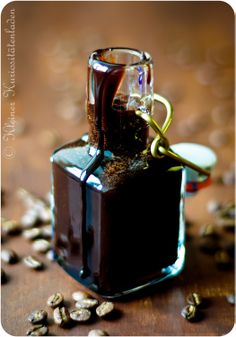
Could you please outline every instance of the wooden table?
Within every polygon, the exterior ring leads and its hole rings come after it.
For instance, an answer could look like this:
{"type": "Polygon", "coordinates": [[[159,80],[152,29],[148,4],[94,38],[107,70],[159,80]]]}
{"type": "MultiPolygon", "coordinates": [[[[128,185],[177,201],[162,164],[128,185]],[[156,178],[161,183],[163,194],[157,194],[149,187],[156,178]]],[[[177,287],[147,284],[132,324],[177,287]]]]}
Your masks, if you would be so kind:
{"type": "MultiPolygon", "coordinates": [[[[70,329],[59,328],[52,322],[52,312],[46,307],[46,299],[55,291],[63,292],[69,309],[73,307],[72,292],[84,288],[64,272],[59,266],[40,255],[46,266],[45,271],[35,272],[27,269],[21,261],[15,265],[2,265],[10,279],[2,288],[2,325],[8,333],[15,336],[24,335],[30,325],[25,318],[34,309],[47,309],[49,314],[49,335],[75,336],[87,335],[89,330],[100,327],[112,335],[128,336],[143,335],[220,335],[228,333],[234,325],[234,308],[226,300],[226,295],[234,291],[234,270],[223,271],[218,269],[212,256],[205,254],[199,250],[200,226],[215,221],[213,215],[208,213],[206,205],[212,199],[225,203],[234,199],[234,185],[226,185],[218,182],[218,177],[231,167],[234,157],[233,73],[234,13],[226,3],[186,2],[182,3],[166,2],[116,3],[43,2],[15,3],[4,8],[2,23],[4,29],[9,27],[7,22],[11,9],[15,7],[16,79],[15,96],[3,99],[3,123],[8,122],[10,103],[15,102],[15,118],[26,124],[25,132],[18,130],[15,139],[2,142],[3,187],[5,194],[2,212],[4,217],[19,219],[25,210],[15,193],[20,186],[42,197],[50,190],[50,170],[49,157],[56,145],[78,137],[88,129],[83,104],[85,95],[86,59],[92,50],[100,47],[121,45],[147,50],[152,54],[155,64],[155,89],[174,103],[175,118],[168,134],[172,143],[184,141],[198,142],[213,147],[218,156],[218,164],[213,174],[213,183],[208,189],[200,191],[196,197],[186,200],[186,217],[191,224],[188,230],[190,238],[186,243],[186,265],[180,276],[162,285],[119,301],[115,301],[115,305],[120,314],[114,321],[98,320],[90,324],[79,324],[70,329]],[[187,293],[197,291],[208,300],[208,306],[202,310],[204,317],[199,323],[189,323],[179,314],[186,303],[187,293]],[[13,155],[9,157],[6,146],[13,148],[13,155]]],[[[21,258],[32,253],[32,245],[19,235],[6,240],[1,247],[14,249],[21,258]]],[[[3,30],[3,82],[7,84],[9,80],[9,63],[6,56],[6,51],[9,34],[3,30]]]]}

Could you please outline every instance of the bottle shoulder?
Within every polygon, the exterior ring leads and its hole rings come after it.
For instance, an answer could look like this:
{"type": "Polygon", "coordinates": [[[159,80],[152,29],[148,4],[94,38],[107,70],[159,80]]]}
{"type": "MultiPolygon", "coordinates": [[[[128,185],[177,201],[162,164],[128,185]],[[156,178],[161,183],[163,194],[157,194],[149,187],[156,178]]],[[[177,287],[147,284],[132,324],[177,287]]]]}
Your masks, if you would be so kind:
{"type": "MultiPolygon", "coordinates": [[[[157,175],[168,171],[174,164],[167,159],[163,159],[159,160],[152,157],[150,151],[146,150],[131,157],[126,155],[122,156],[115,156],[109,151],[104,151],[104,155],[96,167],[86,180],[86,184],[95,189],[105,192],[115,188],[131,179],[137,178],[141,175],[146,175],[151,172],[152,175],[157,175]]],[[[82,174],[93,160],[93,156],[95,149],[91,149],[87,135],[85,135],[77,140],[64,145],[55,151],[51,157],[52,165],[56,165],[69,174],[76,180],[82,180],[82,174]]]]}

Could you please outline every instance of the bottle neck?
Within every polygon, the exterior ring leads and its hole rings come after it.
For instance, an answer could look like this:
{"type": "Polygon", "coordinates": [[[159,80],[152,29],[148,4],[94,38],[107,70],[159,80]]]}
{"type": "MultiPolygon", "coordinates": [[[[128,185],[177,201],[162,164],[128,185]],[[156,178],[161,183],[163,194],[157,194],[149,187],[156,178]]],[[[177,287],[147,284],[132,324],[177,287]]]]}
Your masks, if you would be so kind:
{"type": "Polygon", "coordinates": [[[145,121],[137,116],[134,109],[127,108],[128,104],[128,96],[122,94],[116,95],[124,75],[124,68],[120,66],[113,67],[111,69],[107,68],[106,71],[101,71],[101,68],[94,69],[94,67],[89,67],[88,74],[88,93],[87,112],[89,127],[89,137],[91,145],[102,150],[108,150],[117,155],[133,155],[142,151],[146,148],[148,136],[148,127],[145,121]]]}

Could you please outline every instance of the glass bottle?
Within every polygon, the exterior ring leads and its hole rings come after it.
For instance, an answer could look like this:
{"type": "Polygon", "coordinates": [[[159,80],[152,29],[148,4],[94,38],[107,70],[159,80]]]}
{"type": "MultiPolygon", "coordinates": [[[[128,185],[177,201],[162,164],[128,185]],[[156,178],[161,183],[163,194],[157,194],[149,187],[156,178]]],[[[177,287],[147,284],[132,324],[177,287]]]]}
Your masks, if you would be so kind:
{"type": "Polygon", "coordinates": [[[154,107],[153,90],[153,66],[151,57],[148,53],[126,48],[110,48],[93,52],[90,56],[88,64],[87,108],[89,133],[84,135],[80,139],[65,145],[55,151],[51,158],[52,165],[54,249],[57,261],[69,274],[83,284],[103,296],[114,298],[162,281],[179,273],[183,267],[185,251],[184,244],[184,215],[185,169],[181,164],[168,157],[154,159],[150,152],[150,140],[148,136],[148,124],[134,112],[139,109],[151,115],[154,107]]]}

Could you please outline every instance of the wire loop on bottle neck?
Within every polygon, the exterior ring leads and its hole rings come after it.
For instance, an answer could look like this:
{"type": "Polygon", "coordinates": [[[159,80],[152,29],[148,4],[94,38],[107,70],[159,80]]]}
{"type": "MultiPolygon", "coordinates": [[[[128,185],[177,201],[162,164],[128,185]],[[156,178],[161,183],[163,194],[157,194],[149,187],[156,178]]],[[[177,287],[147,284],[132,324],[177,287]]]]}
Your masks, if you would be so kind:
{"type": "Polygon", "coordinates": [[[187,166],[197,171],[201,174],[208,176],[210,175],[210,171],[207,170],[184,158],[172,151],[169,146],[169,140],[164,136],[171,123],[173,116],[173,109],[171,104],[163,97],[157,94],[154,94],[154,101],[157,101],[165,105],[167,111],[167,115],[164,123],[161,128],[156,121],[145,111],[145,112],[141,108],[135,111],[136,115],[140,117],[145,120],[150,127],[155,131],[156,135],[151,145],[151,153],[154,158],[163,158],[165,155],[175,160],[183,165],[187,166]]]}

